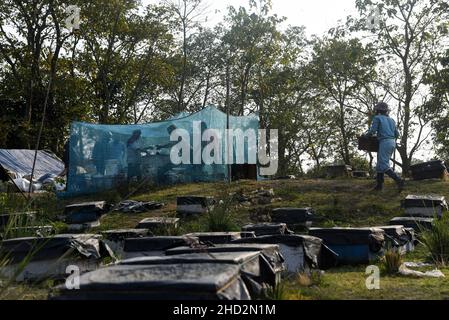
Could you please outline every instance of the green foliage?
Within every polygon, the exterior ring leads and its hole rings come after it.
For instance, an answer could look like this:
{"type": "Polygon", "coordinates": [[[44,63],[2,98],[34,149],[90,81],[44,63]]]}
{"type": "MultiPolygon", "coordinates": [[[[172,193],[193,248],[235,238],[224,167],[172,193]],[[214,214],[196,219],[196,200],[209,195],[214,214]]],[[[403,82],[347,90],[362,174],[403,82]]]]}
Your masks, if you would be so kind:
{"type": "MultiPolygon", "coordinates": [[[[363,130],[365,114],[358,112],[354,112],[354,108],[350,104],[350,99],[360,95],[360,90],[376,77],[376,73],[375,69],[377,62],[373,52],[369,46],[365,46],[356,38],[347,40],[339,36],[335,36],[330,39],[317,40],[314,45],[313,57],[311,62],[308,67],[308,71],[312,80],[312,85],[327,98],[328,112],[331,114],[330,121],[327,125],[333,128],[333,134],[329,135],[328,137],[338,149],[334,151],[339,154],[343,160],[345,164],[350,164],[355,149],[356,135],[363,130]]],[[[323,105],[321,109],[327,109],[323,105]]],[[[367,105],[362,107],[366,109],[367,105]]]]}
{"type": "Polygon", "coordinates": [[[430,257],[436,264],[443,266],[447,266],[449,262],[449,215],[445,214],[441,219],[435,218],[434,225],[431,230],[423,230],[421,235],[420,240],[427,249],[429,251],[430,257]]]}
{"type": "MultiPolygon", "coordinates": [[[[356,136],[367,129],[373,105],[382,97],[393,98],[391,105],[398,105],[396,99],[404,97],[400,112],[394,112],[402,131],[401,145],[412,147],[399,150],[406,169],[413,156],[424,144],[425,134],[415,138],[413,132],[432,123],[435,130],[434,140],[439,156],[448,158],[447,116],[448,56],[441,45],[441,37],[447,37],[447,4],[443,1],[420,0],[416,6],[401,6],[402,1],[384,1],[380,6],[391,24],[388,28],[384,25],[374,35],[366,27],[365,19],[373,0],[355,0],[362,17],[348,17],[347,24],[333,28],[325,36],[307,38],[304,26],[284,26],[285,19],[272,13],[272,0],[250,0],[246,6],[229,7],[221,22],[212,28],[206,28],[203,23],[207,18],[206,2],[201,0],[164,1],[160,4],[147,5],[137,0],[72,0],[41,0],[38,5],[10,0],[4,0],[0,6],[0,145],[10,148],[34,148],[48,87],[49,97],[41,147],[61,154],[72,121],[99,122],[109,124],[141,123],[164,119],[179,112],[196,111],[213,102],[223,109],[228,106],[232,116],[259,111],[261,126],[279,129],[279,174],[305,175],[307,160],[312,159],[317,169],[326,161],[340,160],[366,170],[368,166],[364,160],[357,157],[356,136]],[[81,7],[81,28],[73,33],[64,26],[66,14],[63,10],[68,4],[81,7]],[[420,105],[417,95],[424,84],[430,87],[431,95],[420,105]],[[370,42],[361,41],[360,31],[370,33],[370,42]],[[404,21],[400,10],[406,10],[409,21],[404,21]]],[[[316,177],[320,172],[313,172],[311,176],[316,177]]]]}
{"type": "Polygon", "coordinates": [[[71,122],[76,120],[83,121],[99,121],[105,123],[133,123],[141,120],[146,116],[147,106],[142,112],[137,106],[144,100],[152,100],[171,84],[172,72],[165,58],[171,50],[173,36],[169,30],[169,16],[161,7],[149,6],[140,12],[140,2],[135,0],[58,1],[42,0],[38,6],[32,4],[22,5],[18,2],[7,0],[0,5],[0,24],[4,32],[0,32],[1,50],[0,104],[5,105],[0,110],[1,127],[0,138],[4,147],[30,148],[35,146],[37,129],[41,119],[47,88],[50,94],[41,148],[48,148],[60,154],[71,122]],[[67,30],[64,22],[67,15],[63,9],[69,5],[78,5],[81,9],[81,28],[72,34],[67,30]],[[52,41],[35,41],[30,39],[47,38],[52,41]]]}
{"type": "MultiPolygon", "coordinates": [[[[435,137],[437,145],[437,151],[440,158],[446,160],[445,163],[448,164],[449,162],[449,113],[446,111],[446,115],[434,120],[433,126],[436,131],[435,137]]],[[[443,115],[445,111],[442,111],[443,115]]]]}

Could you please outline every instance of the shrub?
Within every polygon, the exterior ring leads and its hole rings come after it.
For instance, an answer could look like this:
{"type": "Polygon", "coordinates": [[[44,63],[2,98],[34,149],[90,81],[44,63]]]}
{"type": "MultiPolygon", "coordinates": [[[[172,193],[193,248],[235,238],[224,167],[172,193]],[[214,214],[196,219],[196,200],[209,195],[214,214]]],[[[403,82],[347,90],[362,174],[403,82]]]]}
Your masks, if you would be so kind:
{"type": "Polygon", "coordinates": [[[369,161],[368,162],[365,158],[355,155],[351,160],[351,166],[356,170],[367,171],[371,171],[371,167],[369,161]]]}
{"type": "Polygon", "coordinates": [[[218,208],[209,212],[207,218],[207,228],[209,232],[226,232],[235,231],[238,229],[233,219],[232,214],[227,209],[218,208]]]}
{"type": "Polygon", "coordinates": [[[207,215],[207,221],[206,221],[208,232],[227,232],[234,231],[238,230],[238,227],[234,220],[233,209],[232,204],[233,202],[231,198],[227,198],[224,200],[220,201],[220,203],[215,206],[214,209],[209,211],[207,215]]]}
{"type": "Polygon", "coordinates": [[[309,178],[315,179],[318,178],[324,178],[326,177],[326,173],[324,167],[326,164],[319,166],[315,166],[307,172],[306,177],[309,178]]]}

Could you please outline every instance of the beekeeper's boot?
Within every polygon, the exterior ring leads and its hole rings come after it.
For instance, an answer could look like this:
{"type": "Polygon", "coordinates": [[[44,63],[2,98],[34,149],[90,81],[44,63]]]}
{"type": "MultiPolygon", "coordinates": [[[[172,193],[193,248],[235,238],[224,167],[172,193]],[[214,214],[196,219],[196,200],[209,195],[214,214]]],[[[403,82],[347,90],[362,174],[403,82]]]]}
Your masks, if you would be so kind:
{"type": "Polygon", "coordinates": [[[377,191],[379,192],[383,190],[384,180],[384,173],[377,173],[376,183],[377,183],[373,191],[377,191]]]}
{"type": "Polygon", "coordinates": [[[392,169],[391,169],[387,171],[386,174],[395,181],[399,189],[399,191],[401,191],[403,190],[405,185],[405,181],[400,178],[392,169]]]}

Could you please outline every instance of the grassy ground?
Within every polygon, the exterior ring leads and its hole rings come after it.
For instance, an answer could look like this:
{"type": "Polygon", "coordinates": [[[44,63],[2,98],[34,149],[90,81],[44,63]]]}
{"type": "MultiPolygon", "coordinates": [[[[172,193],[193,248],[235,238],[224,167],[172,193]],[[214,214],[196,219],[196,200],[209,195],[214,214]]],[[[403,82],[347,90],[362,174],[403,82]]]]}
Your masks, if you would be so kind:
{"type": "Polygon", "coordinates": [[[292,207],[312,207],[316,210],[318,220],[315,226],[328,227],[338,226],[343,227],[359,227],[381,225],[387,225],[391,218],[399,216],[403,213],[400,207],[400,202],[406,194],[423,193],[430,193],[443,195],[449,198],[449,183],[440,181],[409,182],[406,189],[402,194],[398,193],[392,181],[387,181],[385,192],[379,193],[370,192],[373,186],[372,180],[351,180],[296,180],[259,182],[249,181],[237,182],[230,185],[222,184],[203,184],[179,186],[151,192],[133,197],[133,199],[141,201],[161,201],[167,204],[163,209],[149,214],[126,216],[119,214],[104,217],[103,228],[113,228],[122,226],[133,227],[141,218],[149,216],[174,215],[176,208],[176,196],[181,195],[192,195],[213,196],[224,198],[227,194],[240,191],[247,193],[261,188],[268,189],[274,189],[276,197],[281,197],[280,201],[264,206],[239,207],[236,218],[245,222],[249,222],[249,212],[263,207],[272,208],[285,206],[292,207]]]}
{"type": "MultiPolygon", "coordinates": [[[[287,299],[296,300],[296,299],[309,300],[445,300],[449,299],[449,268],[444,268],[440,270],[446,275],[446,278],[430,279],[432,278],[414,278],[391,275],[386,275],[381,272],[380,285],[380,290],[368,290],[366,286],[366,266],[355,266],[353,267],[343,267],[329,270],[310,286],[304,286],[303,282],[299,281],[297,277],[291,277],[286,282],[286,293],[287,299]]],[[[404,257],[404,261],[413,262],[420,262],[427,261],[427,252],[421,245],[415,252],[404,257]]],[[[377,266],[382,267],[378,262],[377,266]]]]}
{"type": "MultiPolygon", "coordinates": [[[[281,198],[274,203],[264,206],[235,206],[229,210],[233,221],[228,229],[238,230],[240,226],[251,221],[251,212],[260,208],[291,207],[313,207],[319,216],[315,226],[328,227],[338,226],[343,227],[358,227],[387,225],[390,219],[401,215],[400,201],[407,194],[425,194],[430,193],[443,195],[449,198],[449,183],[441,181],[409,182],[404,192],[399,195],[392,181],[387,181],[386,190],[381,193],[374,193],[369,190],[373,187],[373,180],[347,180],[295,180],[259,182],[249,181],[236,182],[230,185],[222,184],[200,184],[179,186],[161,189],[149,188],[144,192],[134,194],[131,199],[142,201],[161,201],[167,205],[162,209],[142,214],[111,213],[102,218],[101,227],[91,232],[114,229],[133,228],[143,218],[155,216],[174,216],[176,212],[176,197],[182,195],[193,195],[214,196],[220,199],[228,199],[230,193],[241,192],[250,192],[260,188],[274,189],[276,197],[281,198]]],[[[381,276],[381,290],[370,291],[366,289],[365,283],[366,279],[365,270],[366,266],[337,268],[328,271],[310,286],[303,286],[296,276],[285,280],[285,295],[289,299],[449,299],[449,279],[414,279],[395,276],[381,276]]],[[[44,199],[36,199],[31,209],[40,209],[40,219],[45,222],[54,223],[66,204],[84,200],[102,200],[117,201],[123,198],[118,191],[99,196],[67,201],[62,201],[48,196],[44,199]]],[[[210,231],[210,217],[201,217],[196,219],[182,220],[180,229],[177,234],[200,231],[210,231]]],[[[17,290],[9,290],[8,298],[14,295],[26,299],[41,298],[45,296],[46,287],[41,285],[37,287],[16,287],[17,290]]],[[[426,261],[427,253],[422,246],[414,253],[406,257],[405,261],[426,261]]],[[[3,207],[13,204],[18,209],[21,203],[20,198],[8,199],[2,198],[3,207]]],[[[56,224],[61,232],[65,228],[60,224],[56,224]]],[[[442,269],[444,273],[449,277],[449,269],[442,269]]]]}

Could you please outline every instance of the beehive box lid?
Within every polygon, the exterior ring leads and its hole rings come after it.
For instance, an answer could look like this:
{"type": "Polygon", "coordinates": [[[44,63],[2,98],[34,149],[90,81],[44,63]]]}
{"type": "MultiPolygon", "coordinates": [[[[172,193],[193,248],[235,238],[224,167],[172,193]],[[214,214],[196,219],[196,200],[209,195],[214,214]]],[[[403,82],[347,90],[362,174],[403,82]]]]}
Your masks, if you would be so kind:
{"type": "Polygon", "coordinates": [[[445,197],[440,195],[408,195],[401,203],[403,208],[422,207],[426,208],[427,207],[431,207],[429,208],[440,206],[446,209],[447,209],[448,206],[445,197]]]}
{"type": "Polygon", "coordinates": [[[185,235],[191,237],[196,237],[202,242],[210,242],[214,244],[221,244],[228,243],[234,240],[240,239],[241,237],[241,233],[239,232],[205,232],[201,233],[192,233],[185,235]]]}
{"type": "Polygon", "coordinates": [[[138,229],[152,229],[160,227],[167,227],[172,226],[176,227],[178,224],[180,220],[179,218],[159,217],[152,217],[150,218],[146,218],[139,222],[139,224],[135,227],[138,229]]]}
{"type": "Polygon", "coordinates": [[[149,230],[147,229],[120,229],[116,230],[110,230],[102,232],[102,234],[105,238],[106,239],[112,241],[122,241],[128,238],[134,238],[145,237],[149,235],[149,230]]]}
{"type": "Polygon", "coordinates": [[[201,264],[139,265],[119,265],[102,269],[82,275],[80,279],[80,290],[68,290],[63,286],[58,287],[60,294],[56,299],[88,299],[92,297],[98,298],[129,299],[214,299],[249,299],[248,292],[240,277],[240,267],[232,264],[201,263],[201,264]],[[234,282],[240,282],[236,289],[231,292],[227,289],[234,282]]]}
{"type": "Polygon", "coordinates": [[[192,243],[197,243],[199,239],[192,237],[172,236],[174,237],[155,237],[133,238],[129,238],[125,240],[124,249],[125,252],[133,252],[156,251],[163,251],[174,248],[178,247],[187,246],[192,243]]]}
{"type": "Polygon", "coordinates": [[[7,253],[13,262],[20,262],[32,252],[31,261],[46,260],[63,257],[67,252],[74,251],[78,255],[87,258],[101,258],[100,247],[101,236],[97,235],[82,234],[80,235],[65,235],[63,234],[50,237],[30,237],[4,240],[1,245],[3,252],[7,253]]]}
{"type": "Polygon", "coordinates": [[[319,238],[323,240],[325,244],[330,245],[350,245],[365,244],[369,244],[371,240],[374,237],[378,239],[378,241],[383,241],[385,232],[381,229],[377,228],[313,228],[309,230],[309,235],[319,238]]]}
{"type": "Polygon", "coordinates": [[[259,257],[261,252],[253,251],[244,251],[242,252],[227,252],[205,253],[195,253],[166,256],[152,257],[141,257],[124,260],[119,263],[121,265],[152,265],[175,264],[207,263],[236,264],[242,264],[248,261],[259,257]]]}
{"type": "Polygon", "coordinates": [[[87,202],[79,203],[68,205],[65,208],[64,214],[68,214],[73,212],[77,212],[81,211],[85,212],[94,211],[101,211],[105,210],[106,206],[106,202],[104,201],[96,201],[92,202],[87,202]]]}

